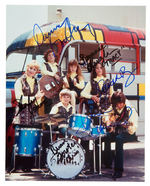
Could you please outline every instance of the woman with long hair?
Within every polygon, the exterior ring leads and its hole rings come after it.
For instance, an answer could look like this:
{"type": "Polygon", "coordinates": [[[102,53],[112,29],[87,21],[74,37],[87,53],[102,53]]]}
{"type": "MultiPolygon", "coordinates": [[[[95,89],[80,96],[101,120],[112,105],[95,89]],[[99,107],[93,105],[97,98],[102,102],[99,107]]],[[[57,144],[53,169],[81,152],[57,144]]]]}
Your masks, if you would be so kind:
{"type": "Polygon", "coordinates": [[[84,82],[84,78],[82,74],[81,69],[79,65],[77,60],[75,59],[74,59],[70,61],[68,65],[68,69],[67,74],[64,80],[64,87],[69,89],[70,90],[71,90],[72,97],[71,102],[75,110],[76,101],[77,96],[79,99],[80,95],[80,94],[83,89],[85,84],[84,82]]]}
{"type": "MultiPolygon", "coordinates": [[[[100,62],[96,62],[93,67],[91,74],[91,78],[89,82],[86,85],[84,89],[81,93],[81,97],[85,98],[85,101],[84,99],[86,114],[90,116],[93,121],[93,126],[99,125],[100,127],[101,123],[101,114],[103,114],[108,107],[109,109],[110,104],[110,100],[111,96],[113,93],[113,88],[114,87],[110,86],[110,82],[106,77],[106,72],[104,67],[100,62]]],[[[93,159],[91,153],[91,152],[89,149],[89,141],[86,141],[82,140],[81,143],[88,155],[86,158],[87,158],[87,162],[89,162],[89,165],[92,172],[93,170],[92,171],[93,166],[93,159]]],[[[95,150],[96,155],[96,159],[97,165],[96,163],[96,168],[98,171],[99,159],[99,149],[97,148],[95,150]]],[[[95,144],[96,148],[98,146],[99,142],[99,139],[98,139],[96,141],[95,139],[95,144]]]]}
{"type": "Polygon", "coordinates": [[[106,77],[106,73],[105,68],[100,62],[96,62],[91,73],[91,78],[89,82],[87,84],[84,89],[81,93],[81,97],[83,97],[87,99],[87,104],[93,103],[91,105],[93,104],[94,105],[90,107],[87,112],[89,113],[87,114],[96,114],[100,112],[103,113],[110,105],[110,98],[113,93],[113,88],[110,84],[110,79],[109,81],[106,77]]]}

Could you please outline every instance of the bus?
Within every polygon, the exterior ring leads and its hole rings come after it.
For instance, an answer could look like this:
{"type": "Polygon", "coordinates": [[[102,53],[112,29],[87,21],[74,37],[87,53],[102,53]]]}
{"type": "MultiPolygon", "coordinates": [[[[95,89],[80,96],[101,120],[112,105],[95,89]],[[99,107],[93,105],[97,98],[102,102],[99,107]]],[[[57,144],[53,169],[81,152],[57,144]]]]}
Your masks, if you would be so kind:
{"type": "MultiPolygon", "coordinates": [[[[17,37],[8,47],[6,53],[7,57],[6,68],[7,73],[6,76],[6,117],[7,127],[11,124],[15,109],[16,104],[15,99],[14,86],[15,80],[24,73],[26,66],[32,59],[36,59],[40,65],[44,62],[43,55],[46,50],[50,48],[57,54],[56,60],[60,67],[62,72],[65,74],[67,70],[68,62],[72,59],[76,58],[79,63],[86,81],[87,83],[90,78],[90,73],[93,67],[93,64],[98,60],[102,62],[105,67],[107,74],[107,78],[116,82],[113,84],[114,90],[122,90],[131,103],[137,110],[139,117],[139,125],[137,135],[144,135],[145,97],[145,56],[146,38],[145,31],[143,30],[125,27],[107,25],[87,22],[71,22],[67,16],[62,22],[53,22],[39,26],[38,24],[34,24],[32,30],[17,37]],[[123,74],[121,78],[117,78],[121,74],[123,74]]],[[[40,79],[41,75],[40,73],[36,76],[40,79]]]]}

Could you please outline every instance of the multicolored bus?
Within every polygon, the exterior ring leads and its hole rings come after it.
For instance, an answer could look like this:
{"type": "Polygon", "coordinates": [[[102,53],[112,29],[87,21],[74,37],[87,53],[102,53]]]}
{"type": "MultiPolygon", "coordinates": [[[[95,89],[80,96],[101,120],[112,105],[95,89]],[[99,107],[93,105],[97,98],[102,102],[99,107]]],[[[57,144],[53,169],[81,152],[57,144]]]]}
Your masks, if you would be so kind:
{"type": "MultiPolygon", "coordinates": [[[[145,81],[145,58],[146,38],[144,30],[115,26],[83,22],[71,22],[67,16],[62,22],[51,23],[40,26],[37,24],[34,25],[32,30],[17,37],[7,48],[7,61],[6,65],[7,75],[6,93],[7,101],[6,99],[7,119],[7,126],[11,123],[15,105],[15,100],[14,85],[15,81],[25,70],[26,65],[33,59],[37,59],[40,64],[44,63],[43,54],[48,48],[52,48],[57,55],[57,62],[60,66],[63,73],[65,74],[67,70],[68,62],[75,57],[79,62],[81,68],[86,81],[88,82],[90,78],[90,73],[94,63],[98,60],[102,62],[105,66],[108,78],[114,80],[114,90],[120,89],[124,92],[126,96],[136,108],[139,115],[139,124],[138,135],[144,135],[144,127],[145,81]],[[119,78],[115,78],[121,74],[124,75],[119,78]]],[[[41,77],[40,72],[37,77],[41,77]]]]}

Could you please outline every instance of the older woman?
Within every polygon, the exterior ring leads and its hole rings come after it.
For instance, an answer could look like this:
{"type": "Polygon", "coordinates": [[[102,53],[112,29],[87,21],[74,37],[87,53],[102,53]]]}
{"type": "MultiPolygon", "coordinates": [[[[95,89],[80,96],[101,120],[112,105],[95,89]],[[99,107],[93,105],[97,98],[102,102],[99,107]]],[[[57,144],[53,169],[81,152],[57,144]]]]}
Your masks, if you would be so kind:
{"type": "Polygon", "coordinates": [[[44,95],[45,94],[41,91],[40,91],[37,80],[35,77],[39,70],[39,66],[37,62],[34,60],[27,65],[27,67],[26,72],[19,78],[17,80],[15,84],[15,94],[18,105],[16,108],[16,113],[13,122],[14,124],[29,125],[33,125],[34,123],[34,118],[36,114],[36,110],[38,110],[34,108],[40,104],[41,100],[41,99],[44,95]]]}

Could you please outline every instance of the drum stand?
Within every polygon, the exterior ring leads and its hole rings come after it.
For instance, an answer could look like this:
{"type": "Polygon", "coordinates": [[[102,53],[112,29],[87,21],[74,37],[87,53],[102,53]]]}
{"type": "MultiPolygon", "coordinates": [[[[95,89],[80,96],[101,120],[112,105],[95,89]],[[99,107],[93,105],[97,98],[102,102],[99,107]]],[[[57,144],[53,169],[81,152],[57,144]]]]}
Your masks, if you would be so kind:
{"type": "MultiPolygon", "coordinates": [[[[53,173],[49,170],[50,171],[46,172],[41,169],[40,168],[41,172],[45,175],[42,177],[50,176],[54,177],[53,173]]],[[[48,144],[53,143],[53,136],[51,124],[49,125],[50,139],[50,143],[48,144]]],[[[47,168],[49,167],[47,166],[46,164],[47,168]]],[[[65,136],[66,138],[66,135],[65,136]]]]}
{"type": "MultiPolygon", "coordinates": [[[[11,160],[11,168],[12,166],[14,167],[10,170],[9,174],[10,174],[15,170],[16,166],[16,157],[18,149],[16,142],[13,146],[13,150],[11,160]]],[[[41,163],[41,154],[42,146],[41,148],[42,140],[42,136],[40,139],[40,145],[38,145],[39,151],[39,155],[35,155],[35,167],[36,165],[37,156],[39,156],[39,165],[38,169],[42,170],[41,169],[40,165],[41,163]]],[[[17,125],[15,128],[15,134],[16,136],[17,125]]],[[[22,157],[26,157],[28,156],[24,156],[22,157]]],[[[22,155],[17,155],[20,156],[22,155]]],[[[31,155],[30,157],[32,157],[31,155]]]]}
{"type": "MultiPolygon", "coordinates": [[[[13,147],[12,157],[11,162],[11,166],[13,163],[13,167],[10,171],[9,174],[10,174],[15,170],[16,166],[16,157],[17,153],[16,153],[18,149],[17,144],[14,144],[13,147]]],[[[35,157],[35,166],[36,168],[37,156],[39,156],[39,166],[38,164],[39,167],[37,168],[41,170],[41,165],[40,167],[41,161],[41,151],[42,149],[40,144],[39,147],[39,155],[35,155],[34,159],[35,157]]],[[[26,157],[28,156],[24,156],[22,157],[26,157]]],[[[19,154],[18,156],[20,156],[19,154]]]]}
{"type": "MultiPolygon", "coordinates": [[[[99,150],[99,158],[98,156],[99,160],[99,170],[98,175],[102,176],[100,175],[102,175],[101,168],[101,155],[102,157],[101,150],[102,150],[101,147],[102,146],[101,143],[101,133],[99,136],[99,146],[98,144],[99,150]]],[[[97,173],[96,168],[96,159],[95,144],[95,139],[91,141],[93,141],[93,169],[94,173],[93,171],[94,175],[97,173]]],[[[101,116],[99,116],[99,126],[101,126],[101,116]]]]}
{"type": "Polygon", "coordinates": [[[99,175],[102,175],[101,168],[101,161],[102,154],[101,150],[102,152],[101,145],[101,135],[100,133],[99,140],[99,175]]]}

